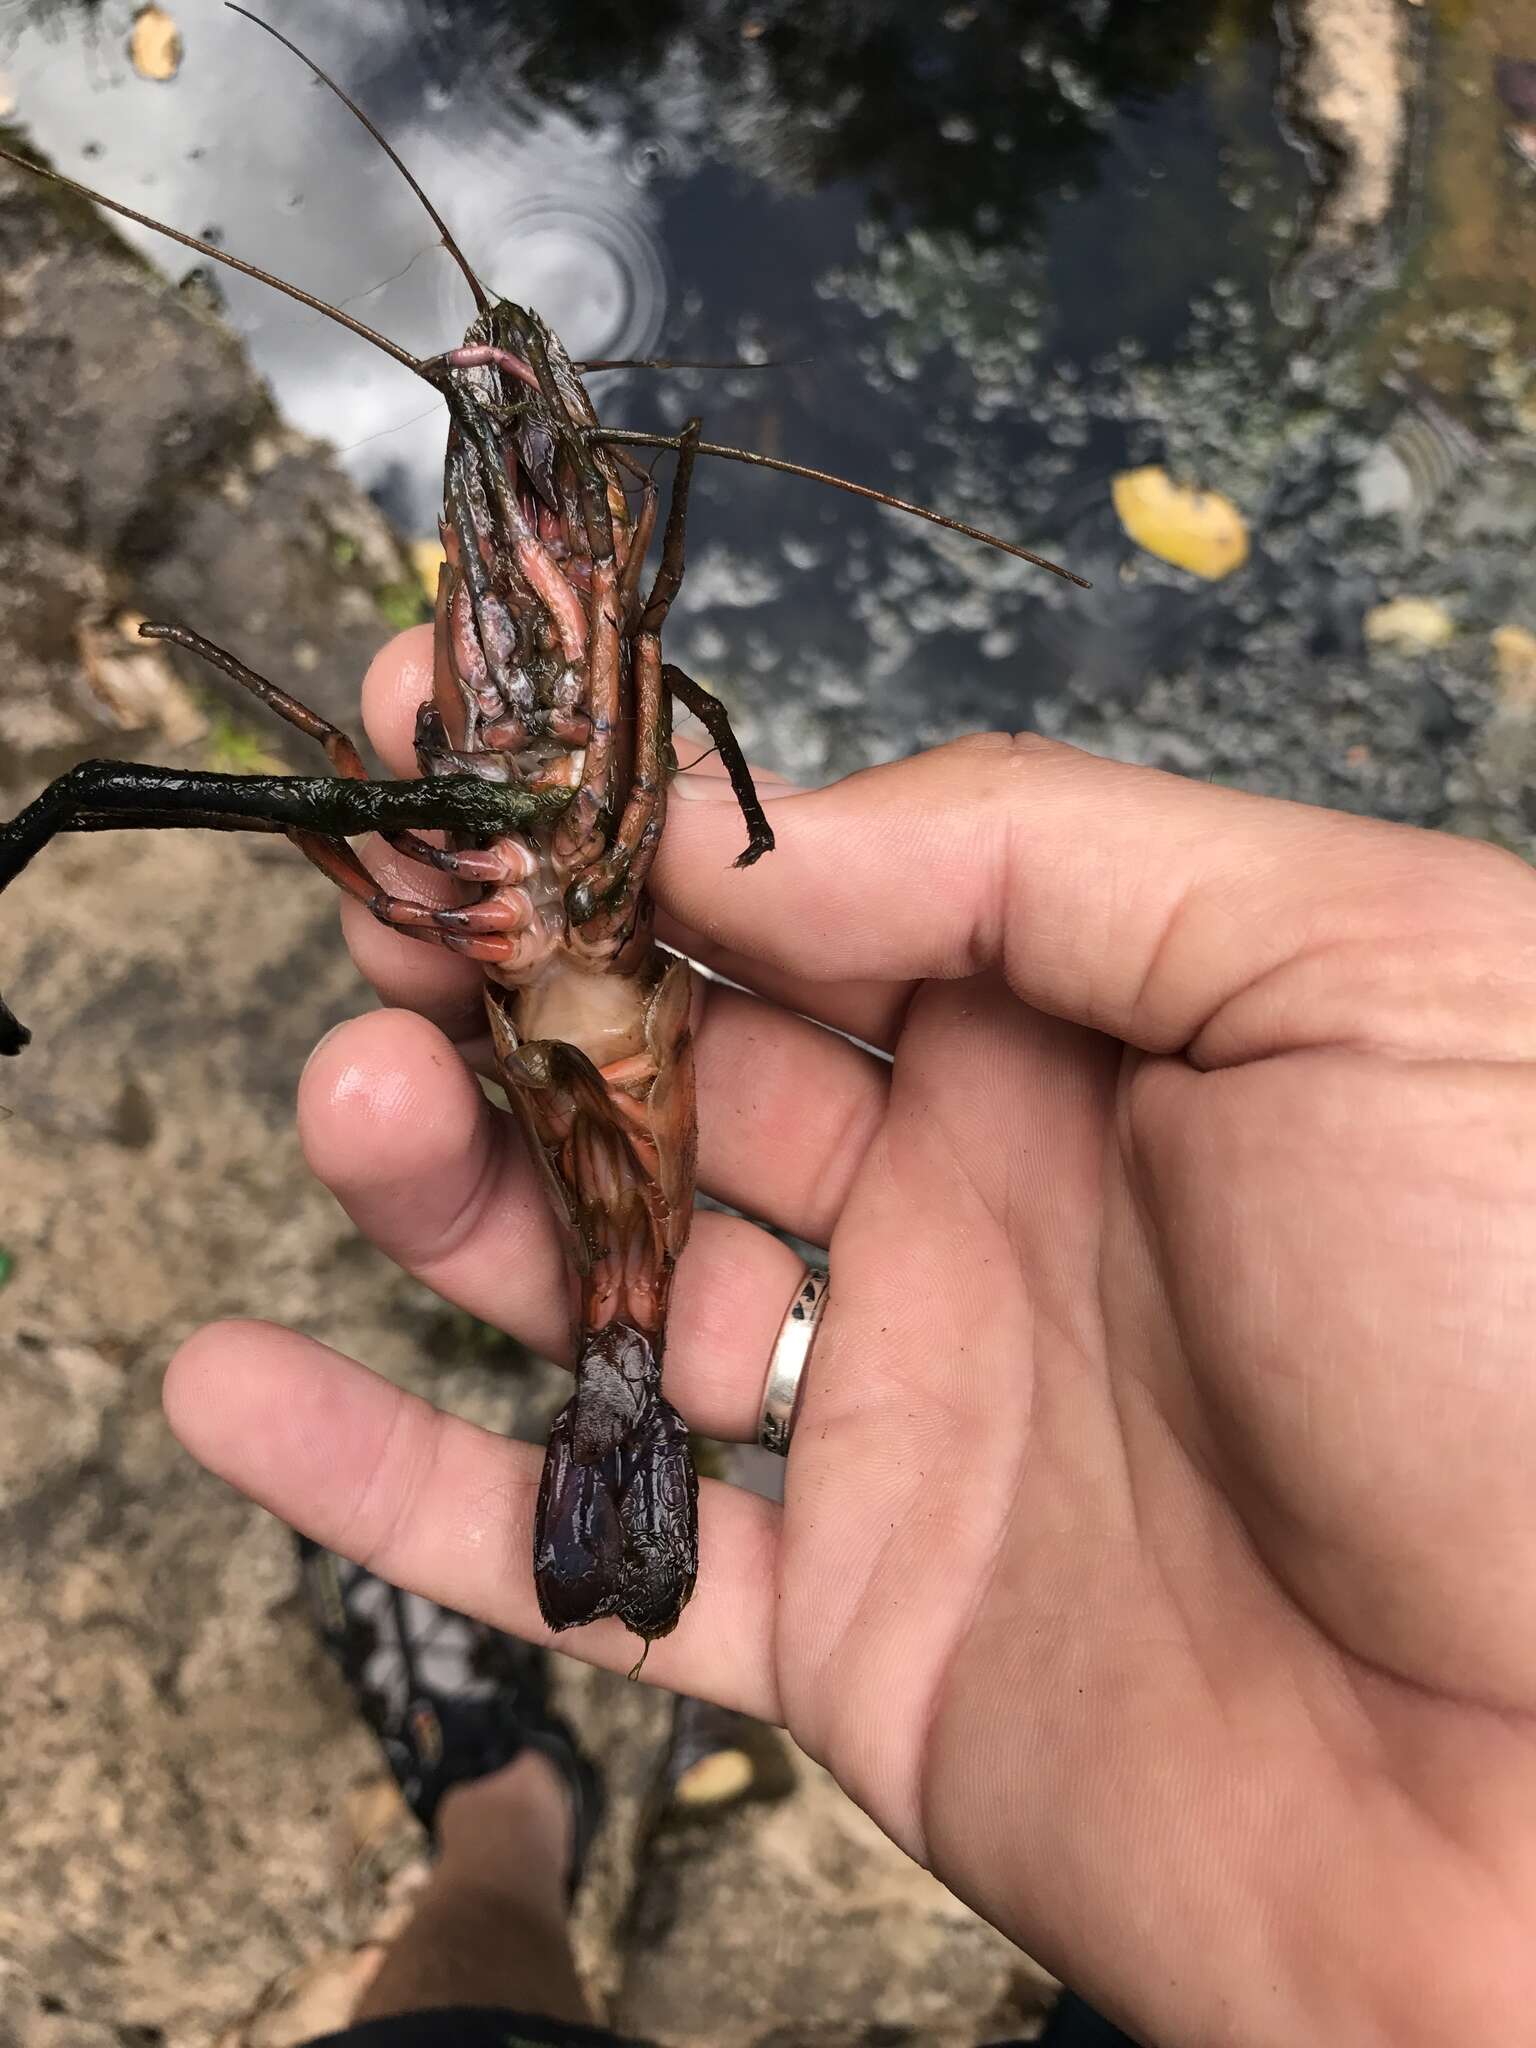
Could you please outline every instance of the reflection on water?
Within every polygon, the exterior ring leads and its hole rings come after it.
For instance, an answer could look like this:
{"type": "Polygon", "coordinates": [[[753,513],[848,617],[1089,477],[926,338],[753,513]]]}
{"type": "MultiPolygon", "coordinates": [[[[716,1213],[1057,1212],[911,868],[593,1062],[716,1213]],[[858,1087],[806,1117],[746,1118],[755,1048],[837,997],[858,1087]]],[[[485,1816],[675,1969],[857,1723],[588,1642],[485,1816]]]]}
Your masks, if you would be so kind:
{"type": "MultiPolygon", "coordinates": [[[[1475,563],[1459,562],[1448,525],[1505,477],[1527,383],[1516,330],[1478,331],[1465,225],[1439,298],[1416,257],[1407,287],[1364,301],[1330,338],[1273,310],[1306,210],[1306,170],[1275,114],[1281,59],[1268,9],[1256,0],[1057,0],[879,0],[848,10],[802,1],[509,11],[486,0],[377,0],[343,10],[296,0],[278,18],[384,125],[496,289],[537,305],[577,356],[640,353],[775,360],[769,372],[604,373],[593,394],[614,423],[669,426],[697,409],[713,437],[804,459],[926,500],[1066,560],[1096,583],[1085,597],[1014,561],[789,480],[718,469],[702,475],[672,651],[731,700],[753,745],[803,773],[823,772],[986,723],[1040,722],[1099,744],[1180,761],[1176,735],[1155,739],[1157,706],[1209,704],[1207,768],[1388,810],[1426,806],[1420,729],[1376,730],[1330,662],[1359,663],[1366,611],[1395,590],[1472,576],[1489,628],[1514,608],[1522,513],[1488,512],[1475,563]],[[1109,503],[1114,473],[1157,462],[1234,500],[1254,537],[1250,560],[1223,583],[1204,583],[1131,545],[1109,503]],[[1433,355],[1424,300],[1461,337],[1456,372],[1430,408],[1411,377],[1433,355]],[[1428,431],[1460,450],[1422,503],[1396,504],[1428,431]],[[1317,772],[1288,783],[1287,732],[1317,772]],[[1338,722],[1318,768],[1317,702],[1338,722]]],[[[174,86],[148,86],[123,61],[124,0],[68,13],[0,0],[0,61],[35,140],[64,168],[325,292],[413,349],[440,348],[468,317],[463,286],[387,162],[287,53],[207,0],[181,0],[187,55],[174,86]]],[[[430,531],[438,488],[442,419],[394,365],[237,276],[227,304],[291,418],[337,443],[358,475],[415,531],[430,531]]],[[[1533,234],[1535,178],[1503,138],[1508,108],[1467,88],[1505,49],[1445,47],[1457,92],[1446,122],[1495,186],[1508,247],[1533,234]]],[[[1459,174],[1438,159],[1430,190],[1452,192],[1459,174]]]]}
{"type": "MultiPolygon", "coordinates": [[[[437,250],[430,224],[373,142],[279,45],[222,8],[182,5],[186,57],[174,86],[148,85],[120,59],[119,10],[103,6],[90,27],[72,38],[14,21],[3,59],[21,119],[62,170],[276,270],[416,350],[429,353],[462,331],[471,311],[463,281],[437,250]]],[[[452,215],[456,232],[493,285],[535,302],[579,354],[646,352],[664,316],[665,278],[654,235],[655,206],[644,186],[621,175],[621,138],[552,113],[507,132],[494,95],[472,78],[456,91],[417,75],[413,92],[379,89],[393,142],[452,215]]],[[[220,273],[220,290],[260,369],[294,423],[343,447],[366,484],[405,480],[396,510],[425,532],[438,491],[442,441],[440,411],[389,361],[242,276],[220,273]]],[[[367,69],[382,85],[411,76],[420,18],[401,0],[365,9],[367,69]]],[[[355,81],[361,19],[330,12],[303,26],[315,60],[355,81]]],[[[123,233],[173,272],[191,261],[150,232],[125,223],[123,233]]]]}
{"type": "MultiPolygon", "coordinates": [[[[643,356],[653,351],[665,314],[666,280],[647,209],[633,196],[623,192],[615,204],[611,162],[605,158],[597,176],[590,165],[567,180],[558,194],[526,190],[498,209],[479,245],[497,252],[482,267],[492,292],[540,307],[565,301],[571,305],[571,317],[555,330],[575,336],[570,346],[582,356],[607,357],[643,356]],[[499,283],[502,276],[515,281],[516,291],[499,283]]],[[[446,328],[454,311],[444,293],[443,314],[446,328]]]]}

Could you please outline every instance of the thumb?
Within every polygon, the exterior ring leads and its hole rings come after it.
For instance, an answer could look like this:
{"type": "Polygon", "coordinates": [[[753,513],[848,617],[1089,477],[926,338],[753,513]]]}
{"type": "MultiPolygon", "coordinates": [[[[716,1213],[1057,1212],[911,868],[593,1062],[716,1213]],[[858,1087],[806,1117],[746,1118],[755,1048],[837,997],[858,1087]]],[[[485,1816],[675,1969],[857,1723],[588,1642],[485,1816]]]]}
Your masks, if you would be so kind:
{"type": "Polygon", "coordinates": [[[821,791],[767,791],[777,848],[747,871],[732,869],[743,827],[725,786],[679,777],[652,880],[659,902],[683,925],[721,946],[806,980],[955,978],[994,968],[1029,1005],[1153,1052],[1185,1051],[1200,1065],[1219,1065],[1320,1042],[1499,1057],[1536,1052],[1536,880],[1517,858],[1478,843],[1189,781],[1167,773],[1106,760],[1032,735],[986,735],[863,772],[821,791]]]}

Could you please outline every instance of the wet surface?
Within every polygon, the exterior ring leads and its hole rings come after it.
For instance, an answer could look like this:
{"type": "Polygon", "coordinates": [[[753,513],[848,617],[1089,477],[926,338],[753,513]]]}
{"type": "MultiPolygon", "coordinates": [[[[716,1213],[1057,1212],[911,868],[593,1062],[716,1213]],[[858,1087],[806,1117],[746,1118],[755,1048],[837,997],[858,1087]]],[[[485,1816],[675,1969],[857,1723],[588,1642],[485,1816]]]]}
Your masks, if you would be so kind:
{"type": "MultiPolygon", "coordinates": [[[[576,353],[773,359],[758,372],[609,373],[593,381],[605,418],[671,427],[697,409],[711,437],[805,460],[917,497],[1063,558],[1096,584],[1084,595],[1010,559],[799,482],[715,466],[698,489],[687,591],[669,639],[672,654],[728,698],[756,750],[801,775],[818,776],[980,726],[1033,723],[1124,752],[1124,715],[1162,684],[1220,698],[1240,671],[1280,667],[1279,693],[1336,708],[1350,695],[1329,663],[1362,657],[1367,613],[1402,589],[1458,593],[1459,652],[1488,674],[1487,634],[1521,612],[1530,505],[1530,259],[1536,249],[1536,171],[1520,66],[1536,44],[1528,3],[1427,10],[1378,111],[1383,132],[1407,134],[1394,211],[1365,261],[1321,263],[1306,244],[1317,201],[1306,152],[1282,110],[1286,47],[1267,8],[1214,1],[1168,13],[1113,1],[933,9],[886,0],[851,23],[795,3],[715,12],[687,4],[519,28],[470,0],[382,0],[365,13],[285,7],[279,21],[383,123],[495,290],[535,303],[576,353]],[[1115,472],[1149,462],[1233,500],[1254,536],[1246,566],[1210,583],[1131,544],[1109,502],[1115,472]]],[[[375,145],[276,42],[214,5],[183,6],[184,57],[173,84],[149,83],[128,62],[126,6],[41,10],[0,0],[0,58],[16,120],[63,169],[274,268],[419,351],[444,345],[467,316],[465,286],[375,145]]],[[[443,432],[437,402],[365,345],[247,280],[221,272],[218,289],[287,416],[336,443],[351,471],[410,532],[431,532],[443,432]]],[[[1408,712],[1385,735],[1340,728],[1338,758],[1292,777],[1265,767],[1274,736],[1238,728],[1215,773],[1437,822],[1457,815],[1414,708],[1430,684],[1442,737],[1456,737],[1455,683],[1411,669],[1408,712]]],[[[1131,747],[1183,766],[1151,721],[1131,747]]],[[[181,252],[130,227],[155,262],[186,269],[181,252]]]]}
{"type": "MultiPolygon", "coordinates": [[[[615,423],[671,425],[698,409],[711,437],[802,459],[917,497],[1070,560],[1101,587],[1087,599],[1025,566],[800,483],[721,467],[705,476],[673,654],[737,703],[760,748],[813,775],[983,723],[1025,723],[1076,668],[1098,695],[1120,699],[1181,654],[1212,599],[1178,571],[1121,582],[1129,553],[1107,504],[1111,473],[1175,440],[1181,410],[1210,423],[1214,382],[1223,442],[1297,348],[1271,310],[1272,285],[1296,246],[1309,182],[1275,109],[1282,53],[1267,9],[1209,4],[1181,9],[1177,30],[1139,5],[878,7],[850,26],[795,5],[715,15],[686,5],[516,32],[497,8],[388,2],[362,15],[289,6],[279,21],[383,123],[494,288],[536,304],[577,355],[767,356],[786,366],[752,373],[612,374],[595,381],[600,406],[615,423]]],[[[441,347],[466,319],[466,290],[400,181],[364,134],[279,45],[216,6],[183,6],[184,59],[171,85],[137,77],[125,53],[130,10],[109,4],[41,20],[0,4],[0,53],[18,120],[61,168],[324,293],[414,350],[441,347]]],[[[352,470],[410,530],[432,530],[442,435],[439,407],[397,367],[302,309],[224,272],[226,306],[290,420],[337,443],[352,470]]],[[[143,230],[126,232],[176,273],[192,261],[143,230]]]]}
{"type": "MultiPolygon", "coordinates": [[[[1135,5],[874,7],[853,26],[795,4],[715,14],[687,5],[515,29],[495,7],[386,0],[365,15],[287,7],[280,21],[383,122],[495,289],[535,303],[578,355],[766,356],[785,366],[755,373],[605,374],[594,388],[615,423],[671,425],[697,408],[712,437],[814,462],[931,502],[1065,558],[1097,585],[1084,596],[1018,563],[793,481],[719,467],[704,477],[672,652],[733,702],[756,748],[801,774],[820,775],[980,725],[1039,722],[1095,743],[1159,677],[1217,677],[1285,642],[1288,684],[1329,695],[1328,653],[1359,651],[1370,605],[1404,585],[1479,583],[1478,624],[1497,627],[1517,595],[1475,552],[1451,566],[1434,518],[1526,456],[1525,353],[1536,195],[1518,65],[1536,39],[1525,5],[1427,12],[1412,60],[1428,72],[1396,214],[1371,275],[1308,268],[1305,241],[1314,201],[1306,156],[1279,108],[1284,49],[1268,9],[1208,3],[1150,23],[1135,5]],[[1149,461],[1230,496],[1255,533],[1246,569],[1213,586],[1132,546],[1109,505],[1113,473],[1149,461]]],[[[443,345],[466,317],[465,289],[403,185],[366,136],[279,45],[216,6],[182,8],[185,54],[174,84],[149,83],[126,60],[127,8],[37,9],[0,6],[1,57],[17,119],[62,168],[275,268],[419,351],[443,345]]],[[[220,274],[228,309],[290,419],[333,440],[356,475],[410,531],[431,531],[442,434],[438,405],[364,345],[243,278],[220,274]]],[[[1397,810],[1392,775],[1362,777],[1361,762],[1294,791],[1397,810]]],[[[128,229],[157,262],[186,266],[158,237],[128,229]]]]}

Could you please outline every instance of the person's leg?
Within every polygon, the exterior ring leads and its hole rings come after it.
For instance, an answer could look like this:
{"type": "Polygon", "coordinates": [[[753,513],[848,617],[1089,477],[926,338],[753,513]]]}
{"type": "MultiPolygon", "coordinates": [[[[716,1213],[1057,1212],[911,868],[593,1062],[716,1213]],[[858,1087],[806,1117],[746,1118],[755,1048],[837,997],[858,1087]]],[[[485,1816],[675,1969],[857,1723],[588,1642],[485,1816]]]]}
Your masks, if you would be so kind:
{"type": "Polygon", "coordinates": [[[302,1538],[298,1542],[303,1581],[322,1641],[376,1737],[403,1796],[431,1837],[434,1866],[412,1915],[362,1994],[348,2030],[325,2040],[339,2048],[471,2048],[481,2041],[617,2044],[617,2036],[595,2029],[577,1973],[569,1937],[569,1907],[602,1806],[600,1780],[550,1699],[547,1654],[417,1595],[404,1592],[302,1538]]]}
{"type": "Polygon", "coordinates": [[[451,2006],[505,2007],[578,2023],[593,2019],[577,1975],[568,1932],[572,1818],[569,1784],[544,1754],[528,1751],[490,1775],[452,1787],[442,1797],[434,1817],[439,1860],[413,1917],[392,1946],[353,2015],[357,2021],[451,2006]]]}
{"type": "Polygon", "coordinates": [[[1049,2018],[1036,2048],[1138,2048],[1131,2038],[1088,2006],[1069,1990],[1064,1990],[1049,2018]]]}

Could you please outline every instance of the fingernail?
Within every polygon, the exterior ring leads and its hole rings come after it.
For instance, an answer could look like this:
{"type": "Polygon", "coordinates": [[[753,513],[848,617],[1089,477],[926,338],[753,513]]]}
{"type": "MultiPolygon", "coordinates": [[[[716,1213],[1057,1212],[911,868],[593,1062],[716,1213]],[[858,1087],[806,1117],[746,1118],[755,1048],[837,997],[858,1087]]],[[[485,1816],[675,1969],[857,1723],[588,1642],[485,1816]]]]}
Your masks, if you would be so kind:
{"type": "Polygon", "coordinates": [[[671,796],[693,801],[736,801],[728,780],[723,777],[694,775],[684,772],[675,775],[670,785],[671,796]]]}
{"type": "Polygon", "coordinates": [[[328,1029],[316,1042],[305,1062],[305,1071],[312,1065],[327,1044],[353,1021],[349,1018],[328,1029]]]}
{"type": "MultiPolygon", "coordinates": [[[[728,778],[724,775],[694,774],[684,770],[673,777],[669,793],[689,801],[737,803],[737,796],[728,778]]],[[[797,786],[765,777],[755,783],[759,799],[766,803],[801,793],[797,786]]]]}

